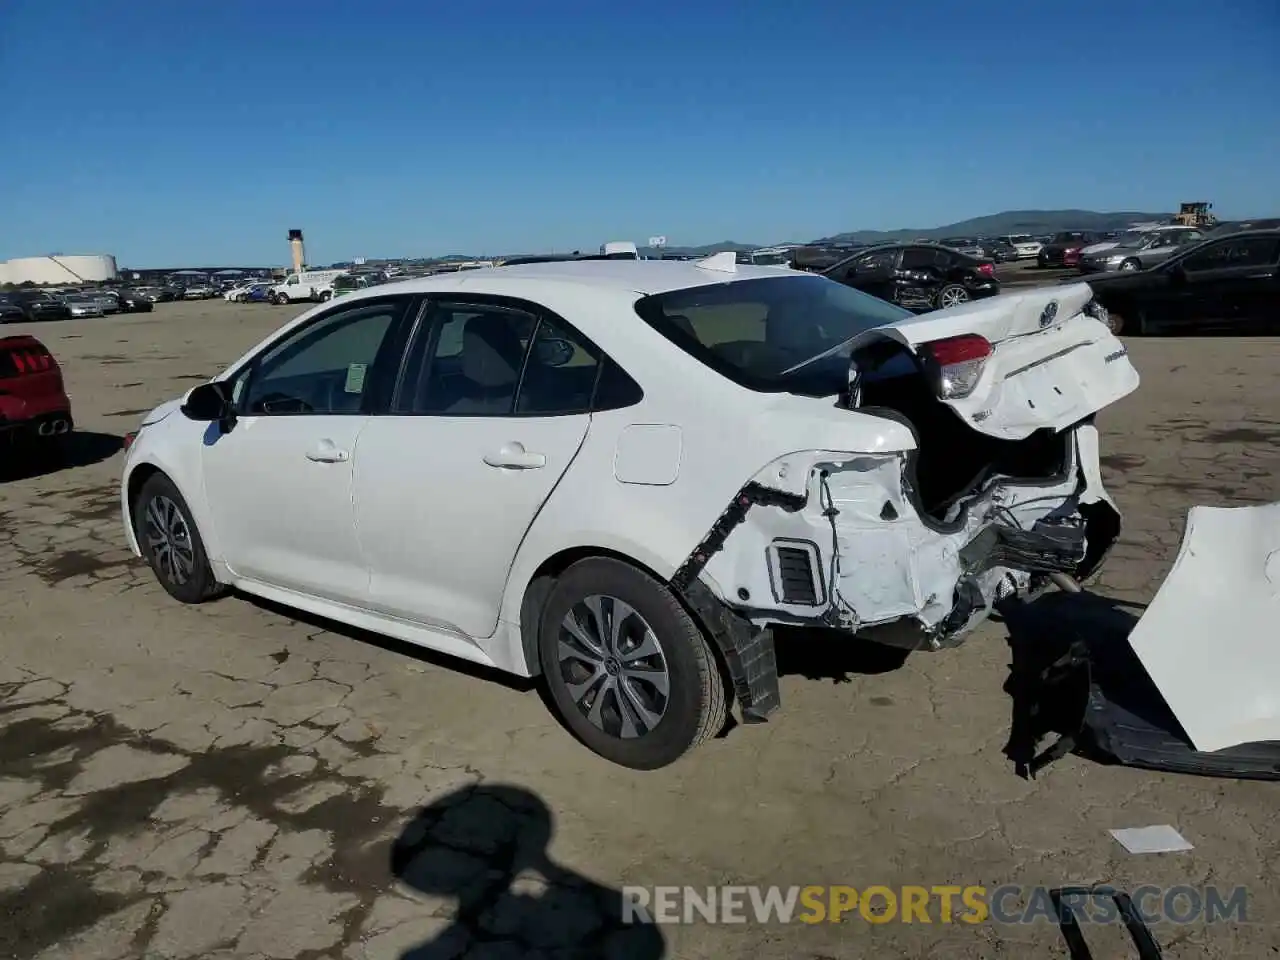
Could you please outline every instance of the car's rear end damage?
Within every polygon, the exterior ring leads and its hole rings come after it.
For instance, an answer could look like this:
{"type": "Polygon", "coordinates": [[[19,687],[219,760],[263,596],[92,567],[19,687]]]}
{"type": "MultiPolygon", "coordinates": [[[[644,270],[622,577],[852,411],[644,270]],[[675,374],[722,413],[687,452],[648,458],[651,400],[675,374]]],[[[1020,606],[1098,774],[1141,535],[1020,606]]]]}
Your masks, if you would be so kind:
{"type": "Polygon", "coordinates": [[[843,450],[801,450],[779,457],[751,478],[672,580],[687,595],[704,589],[757,631],[781,624],[825,627],[914,648],[936,649],[957,643],[1000,602],[1055,577],[1077,582],[1094,572],[1119,533],[1120,516],[1102,486],[1095,412],[1135,389],[1138,380],[1121,344],[1091,311],[1086,289],[1009,297],[871,330],[849,348],[847,384],[835,403],[849,410],[851,443],[843,450]],[[903,430],[868,429],[887,420],[903,430]],[[884,436],[905,438],[885,449],[884,436]]]}

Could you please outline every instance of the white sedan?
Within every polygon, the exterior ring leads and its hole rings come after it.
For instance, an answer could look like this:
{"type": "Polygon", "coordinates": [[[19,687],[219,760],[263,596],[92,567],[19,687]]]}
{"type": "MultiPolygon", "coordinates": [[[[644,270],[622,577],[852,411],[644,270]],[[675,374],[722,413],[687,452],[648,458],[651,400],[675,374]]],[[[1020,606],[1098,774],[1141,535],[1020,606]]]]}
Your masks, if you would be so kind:
{"type": "Polygon", "coordinates": [[[956,644],[1001,599],[1053,577],[1086,577],[1098,566],[1119,529],[1119,515],[1102,486],[1094,412],[1136,389],[1138,376],[1082,284],[992,298],[919,317],[823,277],[735,264],[731,252],[698,261],[581,261],[502,267],[377,286],[313,308],[258,345],[213,381],[155,409],[130,439],[121,490],[128,539],[172,597],[193,604],[233,588],[519,675],[541,676],[564,723],[589,748],[618,763],[641,769],[667,765],[722,728],[731,705],[750,723],[779,706],[772,625],[810,626],[857,634],[875,625],[905,622],[928,649],[956,644]]]}

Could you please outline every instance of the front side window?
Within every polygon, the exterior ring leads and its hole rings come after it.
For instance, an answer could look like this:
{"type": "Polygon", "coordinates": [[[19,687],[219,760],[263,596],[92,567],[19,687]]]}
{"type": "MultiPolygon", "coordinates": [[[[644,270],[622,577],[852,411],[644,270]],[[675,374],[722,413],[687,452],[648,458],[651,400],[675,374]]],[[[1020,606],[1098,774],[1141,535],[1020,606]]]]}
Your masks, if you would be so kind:
{"type": "Polygon", "coordinates": [[[1182,264],[1187,273],[1221,269],[1262,267],[1275,263],[1280,239],[1273,237],[1242,237],[1215,242],[1186,257],[1182,264]]]}
{"type": "Polygon", "coordinates": [[[336,312],[285,337],[262,353],[234,388],[237,409],[245,415],[356,414],[369,411],[376,396],[375,388],[383,389],[395,366],[395,358],[386,356],[397,323],[407,304],[403,297],[336,312]]]}
{"type": "Polygon", "coordinates": [[[833,375],[838,381],[848,370],[848,351],[842,349],[852,337],[874,327],[911,317],[911,312],[823,277],[799,273],[794,276],[745,280],[697,287],[648,296],[638,301],[635,308],[640,316],[676,346],[734,382],[758,391],[782,391],[821,396],[830,395],[833,375]]]}
{"type": "Polygon", "coordinates": [[[894,266],[898,251],[895,247],[894,249],[883,250],[868,254],[856,260],[853,264],[857,272],[863,273],[880,271],[890,269],[894,266]]]}

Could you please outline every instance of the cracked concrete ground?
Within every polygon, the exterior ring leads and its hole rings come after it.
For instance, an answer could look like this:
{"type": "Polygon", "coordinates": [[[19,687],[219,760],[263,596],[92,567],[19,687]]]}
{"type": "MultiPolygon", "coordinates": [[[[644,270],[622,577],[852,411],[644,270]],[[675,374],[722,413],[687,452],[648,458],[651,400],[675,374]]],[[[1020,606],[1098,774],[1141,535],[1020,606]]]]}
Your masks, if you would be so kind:
{"type": "MultiPolygon", "coordinates": [[[[216,303],[162,305],[151,315],[66,322],[34,329],[61,359],[80,430],[75,467],[0,483],[0,956],[19,957],[298,957],[302,958],[635,956],[648,958],[1065,957],[1056,927],[983,924],[691,925],[648,931],[620,926],[616,891],[624,885],[797,884],[1210,884],[1249,887],[1248,923],[1156,927],[1169,958],[1263,956],[1280,952],[1280,889],[1276,785],[1155,774],[1065,757],[1032,781],[1017,778],[1003,750],[1010,728],[1007,631],[992,622],[960,649],[893,662],[850,645],[789,638],[781,650],[783,711],[767,725],[734,729],[671,769],[642,775],[613,767],[577,746],[551,717],[534,690],[381,640],[235,597],[194,609],[171,602],[123,545],[117,511],[118,440],[150,407],[214,373],[298,309],[216,303]],[[1107,828],[1171,823],[1196,845],[1188,854],[1131,857],[1106,835],[1107,828]]],[[[1277,340],[1139,339],[1129,345],[1144,386],[1102,418],[1106,475],[1128,524],[1097,590],[1123,600],[1147,601],[1173,561],[1188,506],[1279,500],[1277,340]]]]}

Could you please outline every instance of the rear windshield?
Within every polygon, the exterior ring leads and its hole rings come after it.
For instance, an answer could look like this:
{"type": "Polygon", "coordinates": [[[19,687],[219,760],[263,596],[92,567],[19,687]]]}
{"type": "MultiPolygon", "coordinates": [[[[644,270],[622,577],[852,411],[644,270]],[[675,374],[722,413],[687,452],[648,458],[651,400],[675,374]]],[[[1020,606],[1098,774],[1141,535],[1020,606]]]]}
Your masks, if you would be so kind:
{"type": "Polygon", "coordinates": [[[911,316],[910,312],[821,276],[799,273],[793,276],[752,279],[672,291],[643,298],[636,303],[637,314],[675,345],[732,381],[753,390],[824,396],[840,391],[848,366],[848,352],[837,349],[862,331],[911,316]]]}

